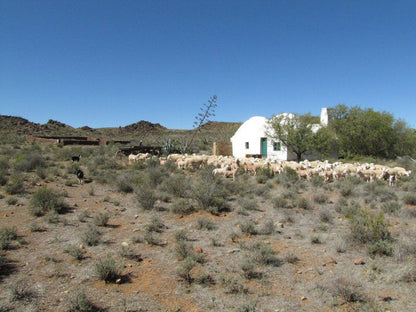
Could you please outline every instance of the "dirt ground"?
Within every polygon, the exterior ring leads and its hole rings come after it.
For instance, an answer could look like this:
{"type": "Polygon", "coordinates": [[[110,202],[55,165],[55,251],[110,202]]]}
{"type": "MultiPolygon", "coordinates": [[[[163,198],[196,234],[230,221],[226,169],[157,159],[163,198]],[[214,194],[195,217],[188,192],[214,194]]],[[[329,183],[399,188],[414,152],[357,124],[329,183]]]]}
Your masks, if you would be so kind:
{"type": "MultiPolygon", "coordinates": [[[[2,251],[3,263],[0,278],[0,311],[74,311],[74,297],[80,290],[95,307],[96,311],[320,311],[416,311],[416,287],[414,276],[407,280],[403,277],[415,272],[415,237],[416,229],[415,206],[403,203],[401,199],[406,192],[397,186],[392,187],[402,207],[397,214],[385,214],[394,242],[394,253],[390,256],[381,255],[371,256],[364,244],[351,243],[349,221],[343,214],[336,211],[336,206],[341,196],[338,189],[324,185],[317,186],[307,185],[297,190],[298,195],[307,198],[312,206],[308,208],[275,208],[271,199],[285,191],[286,187],[273,180],[265,184],[258,183],[255,177],[237,177],[237,181],[228,183],[246,183],[254,190],[247,195],[234,194],[227,198],[230,209],[215,215],[202,210],[187,214],[176,214],[170,210],[176,198],[163,201],[158,199],[153,210],[142,210],[134,193],[122,193],[112,184],[100,183],[94,179],[80,185],[76,180],[69,186],[68,176],[50,174],[46,180],[25,181],[26,193],[14,196],[18,201],[12,204],[6,200],[11,197],[2,186],[1,193],[4,198],[0,200],[0,227],[16,227],[18,238],[2,251]],[[31,196],[42,186],[65,193],[64,201],[69,210],[52,218],[49,214],[39,217],[29,214],[31,196]],[[182,261],[176,253],[175,233],[179,230],[186,230],[189,245],[205,258],[190,271],[190,283],[177,273],[182,261]],[[255,241],[270,247],[280,261],[279,265],[254,264],[255,276],[248,278],[243,274],[242,263],[255,253],[255,241]],[[115,283],[106,283],[98,278],[94,268],[99,259],[105,259],[109,254],[122,268],[121,279],[115,283]],[[102,234],[97,246],[85,246],[80,237],[95,220],[94,216],[105,212],[110,216],[108,223],[97,228],[102,234]],[[145,240],[146,227],[156,215],[163,224],[163,228],[154,234],[158,244],[150,244],[145,240]],[[240,196],[256,202],[256,209],[241,213],[240,196]],[[65,251],[69,246],[77,246],[82,250],[83,260],[77,260],[65,251]],[[252,221],[258,232],[251,235],[242,232],[242,223],[252,221]],[[273,232],[264,234],[261,230],[268,219],[273,221],[273,232]],[[198,228],[198,221],[210,219],[213,229],[198,228]],[[347,300],[342,291],[357,294],[363,299],[347,300]],[[313,200],[316,193],[324,193],[327,197],[322,204],[313,200]],[[322,221],[322,211],[329,212],[330,222],[322,221]],[[405,257],[400,257],[400,252],[407,247],[405,257]],[[133,257],[123,256],[123,248],[133,257]],[[344,281],[347,289],[341,290],[344,281]]],[[[365,195],[365,185],[357,185],[357,191],[347,199],[361,201],[365,195]]],[[[382,204],[375,199],[374,210],[382,204]]],[[[188,173],[195,180],[196,173],[188,173]]],[[[68,164],[63,162],[59,165],[63,168],[68,164]]]]}

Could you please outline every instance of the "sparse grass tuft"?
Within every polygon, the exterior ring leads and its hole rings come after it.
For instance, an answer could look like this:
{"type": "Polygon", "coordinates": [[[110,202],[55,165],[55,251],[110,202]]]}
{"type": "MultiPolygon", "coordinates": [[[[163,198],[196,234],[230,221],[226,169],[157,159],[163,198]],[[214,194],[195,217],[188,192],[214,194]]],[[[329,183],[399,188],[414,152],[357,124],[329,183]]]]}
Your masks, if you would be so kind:
{"type": "Polygon", "coordinates": [[[122,265],[116,262],[111,256],[107,255],[105,259],[100,259],[94,264],[95,273],[99,279],[104,281],[107,283],[114,283],[119,279],[121,278],[121,271],[122,265]]]}
{"type": "Polygon", "coordinates": [[[108,222],[110,218],[110,216],[108,212],[100,212],[93,217],[93,221],[95,225],[100,226],[107,226],[108,222]]]}
{"type": "Polygon", "coordinates": [[[45,214],[49,211],[52,211],[58,213],[62,213],[66,208],[63,199],[62,195],[58,192],[54,190],[45,187],[41,187],[34,193],[30,202],[30,213],[35,216],[41,216],[45,214]]]}
{"type": "Polygon", "coordinates": [[[88,246],[95,246],[99,244],[102,233],[98,231],[97,227],[89,224],[87,230],[83,233],[82,233],[80,238],[82,243],[88,246]]]}

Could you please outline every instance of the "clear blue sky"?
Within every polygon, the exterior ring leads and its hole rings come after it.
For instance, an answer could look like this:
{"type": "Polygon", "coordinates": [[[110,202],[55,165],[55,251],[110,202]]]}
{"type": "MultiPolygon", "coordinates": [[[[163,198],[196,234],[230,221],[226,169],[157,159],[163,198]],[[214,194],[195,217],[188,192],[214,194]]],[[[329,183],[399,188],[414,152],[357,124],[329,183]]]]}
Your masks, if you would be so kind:
{"type": "Polygon", "coordinates": [[[0,0],[0,114],[18,116],[40,123],[45,123],[50,119],[61,121],[74,127],[88,126],[101,127],[123,126],[142,120],[158,123],[172,129],[192,129],[194,118],[202,104],[215,94],[218,98],[215,121],[244,121],[255,115],[268,117],[283,112],[319,114],[321,107],[331,107],[340,103],[389,112],[416,129],[416,1],[360,0],[299,1],[295,0],[253,1],[209,0],[167,1],[149,0],[49,0],[0,0]]]}

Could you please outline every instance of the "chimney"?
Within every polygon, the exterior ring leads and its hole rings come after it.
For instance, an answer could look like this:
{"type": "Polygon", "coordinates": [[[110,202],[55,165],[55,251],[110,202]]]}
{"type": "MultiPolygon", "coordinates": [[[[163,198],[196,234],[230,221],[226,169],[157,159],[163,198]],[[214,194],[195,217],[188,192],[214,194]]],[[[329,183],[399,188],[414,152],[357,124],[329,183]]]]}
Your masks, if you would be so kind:
{"type": "Polygon", "coordinates": [[[328,109],[326,108],[322,108],[321,110],[320,121],[321,125],[325,127],[328,126],[328,109]]]}

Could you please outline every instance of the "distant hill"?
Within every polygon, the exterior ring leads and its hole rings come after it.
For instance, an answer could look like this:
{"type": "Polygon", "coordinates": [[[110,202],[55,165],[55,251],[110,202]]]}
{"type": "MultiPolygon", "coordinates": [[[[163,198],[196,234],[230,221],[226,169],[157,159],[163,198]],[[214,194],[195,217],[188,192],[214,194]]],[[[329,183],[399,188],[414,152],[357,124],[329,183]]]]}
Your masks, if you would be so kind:
{"type": "Polygon", "coordinates": [[[89,136],[106,139],[125,140],[130,140],[135,141],[142,140],[146,144],[153,144],[162,145],[169,140],[186,141],[186,137],[197,131],[197,136],[194,144],[200,144],[200,142],[204,142],[209,145],[214,141],[228,141],[242,123],[235,122],[224,122],[210,121],[202,125],[197,129],[179,130],[181,129],[169,129],[158,123],[153,123],[141,120],[141,121],[125,126],[106,128],[92,128],[87,125],[79,128],[75,128],[58,121],[50,120],[45,124],[35,123],[20,117],[0,115],[0,135],[46,136],[89,136]]]}

